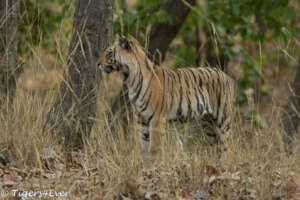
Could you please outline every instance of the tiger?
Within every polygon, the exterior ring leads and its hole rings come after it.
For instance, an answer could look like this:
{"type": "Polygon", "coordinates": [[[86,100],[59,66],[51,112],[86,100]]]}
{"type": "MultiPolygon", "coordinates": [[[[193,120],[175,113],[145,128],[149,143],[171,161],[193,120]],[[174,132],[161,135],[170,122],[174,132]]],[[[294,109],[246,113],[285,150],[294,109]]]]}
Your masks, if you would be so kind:
{"type": "Polygon", "coordinates": [[[163,127],[166,122],[176,120],[185,121],[189,119],[196,119],[203,120],[211,124],[218,138],[225,144],[225,140],[231,132],[233,117],[236,85],[234,80],[224,72],[217,68],[205,67],[199,67],[195,68],[187,67],[172,69],[156,65],[149,59],[143,48],[136,39],[132,36],[128,39],[122,35],[118,34],[113,44],[105,50],[104,56],[99,59],[98,64],[99,69],[108,75],[113,72],[117,72],[123,77],[123,83],[127,85],[128,89],[128,97],[133,106],[135,111],[147,128],[147,133],[143,137],[150,140],[150,144],[148,150],[151,160],[157,160],[162,153],[163,149],[163,144],[162,135],[163,127]]]}

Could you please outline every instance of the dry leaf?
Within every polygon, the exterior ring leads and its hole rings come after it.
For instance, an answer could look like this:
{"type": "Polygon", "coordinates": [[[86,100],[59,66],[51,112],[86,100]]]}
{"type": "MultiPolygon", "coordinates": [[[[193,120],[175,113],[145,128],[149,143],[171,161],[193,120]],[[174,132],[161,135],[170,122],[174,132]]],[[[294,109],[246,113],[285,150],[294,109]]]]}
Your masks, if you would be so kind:
{"type": "Polygon", "coordinates": [[[4,180],[3,183],[3,185],[7,187],[11,187],[17,184],[15,181],[9,180],[4,180]]]}
{"type": "Polygon", "coordinates": [[[155,193],[150,196],[151,198],[151,200],[160,200],[161,199],[159,195],[156,193],[155,193]]]}
{"type": "Polygon", "coordinates": [[[209,185],[210,183],[210,185],[214,183],[217,179],[218,178],[214,175],[210,177],[209,176],[208,183],[209,185]]]}
{"type": "Polygon", "coordinates": [[[210,177],[211,176],[216,175],[214,176],[218,176],[220,174],[218,170],[214,167],[209,165],[205,166],[205,174],[210,177]]]}
{"type": "Polygon", "coordinates": [[[120,196],[122,199],[123,200],[132,200],[132,198],[128,197],[123,196],[125,195],[120,194],[120,196]]]}
{"type": "Polygon", "coordinates": [[[285,183],[286,191],[287,189],[288,194],[297,193],[297,186],[294,181],[290,180],[287,180],[285,183]]]}
{"type": "Polygon", "coordinates": [[[16,172],[17,172],[18,175],[23,176],[27,176],[28,174],[29,173],[24,170],[13,167],[10,167],[10,170],[12,170],[16,172]]]}
{"type": "Polygon", "coordinates": [[[41,175],[42,171],[40,168],[34,168],[30,170],[30,175],[33,176],[37,176],[41,175]]]}
{"type": "Polygon", "coordinates": [[[134,183],[134,181],[132,180],[126,180],[124,183],[124,192],[127,196],[130,195],[137,198],[141,198],[145,196],[146,191],[142,190],[139,186],[138,184],[134,183]]]}
{"type": "Polygon", "coordinates": [[[52,179],[56,178],[56,175],[51,173],[45,173],[44,172],[43,177],[50,179],[52,179]]]}
{"type": "Polygon", "coordinates": [[[191,196],[189,191],[187,189],[183,189],[182,191],[181,189],[181,197],[186,198],[191,196]]]}
{"type": "Polygon", "coordinates": [[[239,181],[240,179],[240,172],[231,173],[227,172],[222,173],[220,176],[216,177],[221,180],[227,180],[225,179],[230,180],[239,181]]]}

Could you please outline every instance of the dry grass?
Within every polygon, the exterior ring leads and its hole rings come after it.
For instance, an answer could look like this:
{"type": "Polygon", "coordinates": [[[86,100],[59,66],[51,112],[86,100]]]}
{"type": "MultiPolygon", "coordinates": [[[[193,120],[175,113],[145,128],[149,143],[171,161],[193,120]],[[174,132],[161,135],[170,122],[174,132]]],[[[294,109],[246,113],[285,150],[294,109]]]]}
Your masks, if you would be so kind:
{"type": "Polygon", "coordinates": [[[177,125],[169,125],[164,136],[164,155],[159,166],[154,170],[145,170],[142,165],[142,146],[137,126],[132,124],[129,137],[125,137],[120,127],[118,133],[112,133],[108,127],[108,121],[106,112],[108,107],[104,102],[99,100],[99,115],[95,121],[95,126],[89,138],[85,138],[85,148],[79,152],[66,151],[59,136],[41,132],[43,123],[57,92],[54,88],[43,95],[29,93],[23,90],[19,90],[14,103],[11,107],[2,109],[0,113],[1,120],[0,155],[0,189],[8,190],[12,194],[13,189],[38,191],[48,189],[68,192],[69,199],[127,199],[181,199],[300,199],[300,139],[295,140],[293,153],[286,153],[282,145],[277,124],[278,109],[274,106],[266,127],[258,129],[252,126],[240,117],[237,123],[237,129],[230,139],[228,151],[224,161],[219,161],[215,146],[207,145],[206,140],[194,126],[192,122],[183,126],[177,125]]]}

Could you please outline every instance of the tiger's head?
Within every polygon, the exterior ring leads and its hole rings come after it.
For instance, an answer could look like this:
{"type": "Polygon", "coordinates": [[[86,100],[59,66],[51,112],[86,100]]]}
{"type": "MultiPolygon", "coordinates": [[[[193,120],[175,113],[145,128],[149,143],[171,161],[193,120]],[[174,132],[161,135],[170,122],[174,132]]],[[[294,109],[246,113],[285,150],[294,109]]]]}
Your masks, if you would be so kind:
{"type": "Polygon", "coordinates": [[[140,46],[138,41],[132,37],[128,39],[123,36],[118,34],[116,37],[114,44],[106,49],[102,58],[98,62],[98,66],[100,70],[108,74],[112,72],[120,72],[124,76],[124,80],[130,79],[130,76],[134,76],[143,66],[146,61],[148,66],[150,62],[147,57],[142,47],[140,46]]]}

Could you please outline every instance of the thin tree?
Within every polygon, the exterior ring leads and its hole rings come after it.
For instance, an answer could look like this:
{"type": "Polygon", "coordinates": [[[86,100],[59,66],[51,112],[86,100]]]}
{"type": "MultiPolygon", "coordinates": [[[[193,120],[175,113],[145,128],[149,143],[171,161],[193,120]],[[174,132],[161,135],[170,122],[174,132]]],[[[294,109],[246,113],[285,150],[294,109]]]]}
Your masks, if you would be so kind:
{"type": "Polygon", "coordinates": [[[299,125],[300,119],[300,68],[300,59],[299,57],[298,63],[296,67],[296,74],[294,78],[294,80],[291,86],[291,94],[289,98],[289,100],[286,104],[283,110],[283,113],[281,117],[283,133],[283,138],[285,143],[289,144],[292,141],[296,131],[299,125]]]}
{"type": "Polygon", "coordinates": [[[19,0],[1,0],[0,3],[0,97],[1,95],[0,103],[0,107],[6,100],[12,102],[15,93],[16,87],[16,81],[21,72],[21,67],[18,66],[17,41],[17,32],[18,18],[19,4],[19,0]]]}
{"type": "Polygon", "coordinates": [[[149,36],[149,57],[157,64],[164,60],[167,51],[171,43],[176,36],[180,30],[186,18],[191,11],[191,7],[195,5],[195,0],[168,0],[161,8],[167,13],[170,20],[165,22],[158,22],[153,24],[150,31],[149,36]]]}
{"type": "Polygon", "coordinates": [[[96,102],[99,84],[101,80],[101,75],[98,70],[95,62],[109,45],[112,38],[113,26],[113,16],[114,0],[76,0],[76,5],[73,26],[72,35],[67,63],[67,69],[64,74],[62,83],[60,87],[60,93],[48,117],[45,125],[52,131],[65,136],[65,141],[67,145],[71,145],[77,147],[82,147],[83,138],[82,134],[87,135],[89,134],[93,125],[96,114],[96,102]]]}

